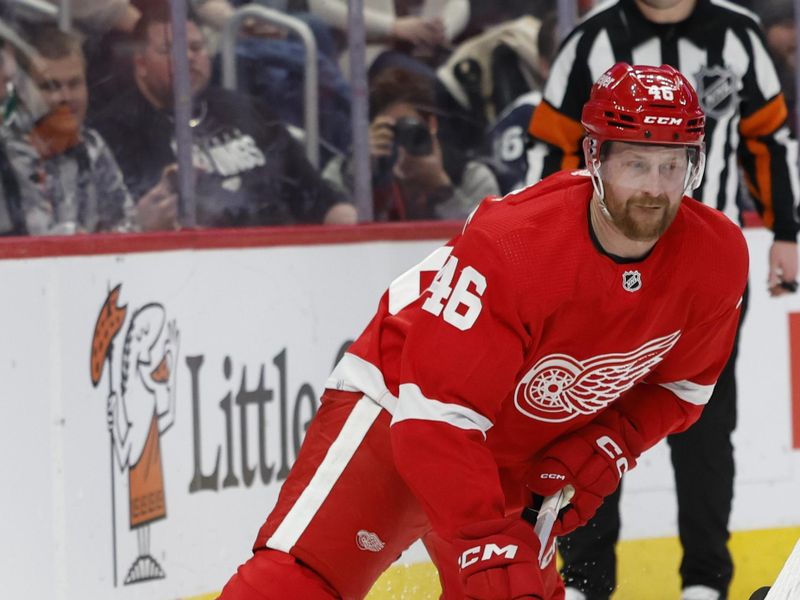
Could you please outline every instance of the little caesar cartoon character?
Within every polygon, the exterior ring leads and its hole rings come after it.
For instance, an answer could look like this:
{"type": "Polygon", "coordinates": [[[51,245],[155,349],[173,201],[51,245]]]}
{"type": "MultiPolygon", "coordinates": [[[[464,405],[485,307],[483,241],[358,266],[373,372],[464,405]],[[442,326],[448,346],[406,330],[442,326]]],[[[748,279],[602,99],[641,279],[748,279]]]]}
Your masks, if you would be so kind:
{"type": "Polygon", "coordinates": [[[179,347],[179,334],[175,321],[167,322],[164,336],[165,312],[161,304],[149,303],[133,312],[125,337],[120,358],[115,362],[112,356],[112,341],[122,326],[127,310],[116,307],[119,291],[119,285],[109,295],[96,327],[92,356],[92,375],[95,385],[99,380],[104,359],[111,363],[107,413],[114,451],[120,470],[128,469],[129,487],[129,527],[137,531],[138,557],[129,570],[125,580],[125,584],[163,577],[164,571],[149,551],[149,524],[166,517],[166,504],[160,444],[160,436],[170,428],[175,419],[175,393],[176,365],[179,347]]]}
{"type": "Polygon", "coordinates": [[[540,545],[531,525],[519,516],[535,495],[547,496],[570,484],[576,492],[552,530],[557,536],[584,524],[644,451],[669,434],[687,428],[697,419],[731,350],[749,261],[740,230],[720,213],[685,196],[702,178],[704,117],[693,88],[675,68],[618,64],[599,78],[583,111],[587,171],[559,173],[503,199],[489,198],[481,204],[460,235],[390,284],[372,321],[335,368],[295,464],[255,542],[253,556],[239,568],[222,591],[222,600],[363,599],[379,575],[415,540],[422,538],[439,573],[445,599],[561,599],[565,591],[552,561],[539,567],[540,545]]]}

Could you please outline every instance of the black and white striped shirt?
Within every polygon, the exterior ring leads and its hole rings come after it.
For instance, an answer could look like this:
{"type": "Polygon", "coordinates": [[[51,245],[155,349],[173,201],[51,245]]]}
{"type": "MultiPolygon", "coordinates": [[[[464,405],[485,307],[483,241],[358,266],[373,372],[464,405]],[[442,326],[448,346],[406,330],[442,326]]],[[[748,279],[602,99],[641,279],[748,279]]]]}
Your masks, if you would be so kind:
{"type": "Polygon", "coordinates": [[[532,118],[529,130],[535,142],[528,153],[528,184],[563,168],[577,168],[582,162],[580,142],[584,132],[580,122],[581,112],[592,85],[610,66],[619,61],[642,65],[670,64],[679,69],[696,88],[706,116],[706,169],[702,187],[693,193],[696,198],[723,211],[738,223],[737,195],[739,182],[737,159],[741,162],[749,189],[757,204],[766,225],[774,230],[776,239],[795,240],[798,224],[796,207],[800,188],[797,172],[797,143],[790,135],[786,121],[787,109],[774,65],[766,49],[763,35],[755,14],[725,0],[699,0],[690,18],[676,24],[655,24],[645,19],[633,0],[611,0],[596,7],[565,39],[553,64],[542,101],[532,118]]]}

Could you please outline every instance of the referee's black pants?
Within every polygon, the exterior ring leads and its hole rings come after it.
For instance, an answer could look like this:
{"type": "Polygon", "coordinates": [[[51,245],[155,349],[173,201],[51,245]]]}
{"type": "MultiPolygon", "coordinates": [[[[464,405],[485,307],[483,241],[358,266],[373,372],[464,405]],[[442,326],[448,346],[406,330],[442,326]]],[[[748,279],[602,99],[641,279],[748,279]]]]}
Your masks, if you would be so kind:
{"type": "MultiPolygon", "coordinates": [[[[668,437],[676,484],[679,535],[684,554],[680,566],[682,586],[703,585],[719,590],[725,599],[734,570],[727,544],[729,537],[728,524],[733,496],[734,462],[731,436],[736,424],[736,390],[735,369],[739,338],[738,331],[732,353],[719,378],[710,399],[697,422],[684,432],[668,437]]],[[[587,525],[560,539],[558,544],[564,563],[561,573],[567,587],[573,587],[585,593],[588,600],[608,600],[616,585],[616,564],[615,545],[618,540],[620,524],[619,501],[621,488],[607,497],[595,516],[587,525]]],[[[740,320],[740,326],[747,307],[747,291],[745,291],[740,320]]]]}

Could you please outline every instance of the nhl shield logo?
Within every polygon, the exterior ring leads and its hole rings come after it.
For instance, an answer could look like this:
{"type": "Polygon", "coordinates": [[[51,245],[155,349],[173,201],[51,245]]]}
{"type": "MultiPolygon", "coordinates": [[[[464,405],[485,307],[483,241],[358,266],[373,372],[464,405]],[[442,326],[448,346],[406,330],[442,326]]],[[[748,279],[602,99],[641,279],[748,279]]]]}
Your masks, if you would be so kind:
{"type": "Polygon", "coordinates": [[[738,106],[740,82],[739,78],[731,69],[721,66],[703,67],[694,75],[699,100],[705,114],[713,118],[718,119],[733,112],[738,106]]]}
{"type": "Polygon", "coordinates": [[[635,292],[639,290],[642,286],[642,282],[641,275],[639,271],[625,271],[623,274],[623,290],[630,292],[635,292]]]}

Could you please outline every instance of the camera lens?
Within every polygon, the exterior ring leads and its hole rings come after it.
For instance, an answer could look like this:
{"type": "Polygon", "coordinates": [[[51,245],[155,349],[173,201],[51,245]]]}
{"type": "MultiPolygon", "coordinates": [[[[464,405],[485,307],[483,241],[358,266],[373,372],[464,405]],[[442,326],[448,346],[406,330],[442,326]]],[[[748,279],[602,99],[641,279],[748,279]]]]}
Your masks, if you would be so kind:
{"type": "Polygon", "coordinates": [[[395,135],[395,144],[399,147],[405,148],[408,153],[414,156],[425,156],[432,153],[433,147],[431,134],[426,124],[416,118],[408,117],[404,117],[397,120],[394,127],[395,135]]]}

